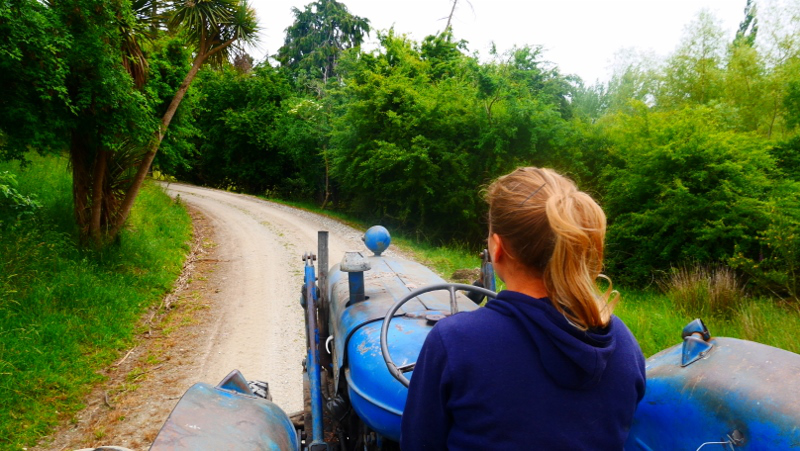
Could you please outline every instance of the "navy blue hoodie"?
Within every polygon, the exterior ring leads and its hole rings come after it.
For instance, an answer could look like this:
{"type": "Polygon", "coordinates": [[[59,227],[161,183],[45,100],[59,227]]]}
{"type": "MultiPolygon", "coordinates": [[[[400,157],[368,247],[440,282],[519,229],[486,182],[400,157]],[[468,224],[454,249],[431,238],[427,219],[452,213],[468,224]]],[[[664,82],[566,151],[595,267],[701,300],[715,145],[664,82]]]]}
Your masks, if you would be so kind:
{"type": "Polygon", "coordinates": [[[402,420],[401,449],[406,450],[470,449],[619,450],[623,448],[636,407],[644,395],[645,385],[644,357],[636,341],[622,321],[614,317],[608,327],[599,331],[584,332],[571,325],[548,299],[537,299],[513,291],[503,291],[483,308],[443,319],[432,330],[425,342],[414,371],[402,420]]]}

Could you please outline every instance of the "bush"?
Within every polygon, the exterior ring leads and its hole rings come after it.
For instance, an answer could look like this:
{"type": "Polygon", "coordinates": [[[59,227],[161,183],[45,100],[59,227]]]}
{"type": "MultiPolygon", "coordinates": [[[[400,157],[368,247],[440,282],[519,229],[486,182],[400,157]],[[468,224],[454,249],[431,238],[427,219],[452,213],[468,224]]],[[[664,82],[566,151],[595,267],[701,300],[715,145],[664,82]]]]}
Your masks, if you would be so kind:
{"type": "Polygon", "coordinates": [[[758,259],[761,245],[757,237],[769,224],[770,204],[785,183],[764,140],[727,129],[724,120],[714,109],[704,107],[673,112],[655,113],[643,105],[637,114],[616,116],[608,130],[613,144],[615,167],[606,169],[603,175],[606,188],[602,203],[609,217],[608,246],[607,250],[609,270],[618,280],[639,285],[649,282],[654,272],[669,271],[671,266],[685,262],[708,264],[725,262],[738,251],[747,258],[758,259]]]}
{"type": "Polygon", "coordinates": [[[800,303],[800,210],[797,206],[797,199],[780,207],[773,207],[770,211],[770,222],[766,229],[758,233],[758,239],[761,244],[760,252],[757,258],[749,258],[742,252],[736,253],[730,260],[731,265],[747,273],[754,281],[761,290],[768,292],[780,298],[789,298],[796,302],[800,303]]]}
{"type": "Polygon", "coordinates": [[[27,195],[23,194],[18,191],[18,184],[15,175],[3,170],[0,174],[0,229],[10,226],[22,219],[25,216],[32,216],[35,210],[41,207],[41,204],[37,201],[33,195],[27,195]]]}

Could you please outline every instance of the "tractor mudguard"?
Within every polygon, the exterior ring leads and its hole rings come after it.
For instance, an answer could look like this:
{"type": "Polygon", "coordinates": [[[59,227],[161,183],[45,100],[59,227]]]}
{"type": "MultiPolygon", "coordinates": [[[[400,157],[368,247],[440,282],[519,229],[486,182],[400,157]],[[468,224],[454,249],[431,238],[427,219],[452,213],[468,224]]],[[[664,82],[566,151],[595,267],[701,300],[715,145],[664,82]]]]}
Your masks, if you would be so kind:
{"type": "Polygon", "coordinates": [[[647,377],[645,398],[639,404],[625,449],[648,451],[685,449],[694,450],[706,445],[703,449],[750,450],[761,449],[786,449],[800,446],[800,355],[759,343],[731,338],[720,337],[708,340],[711,347],[705,348],[696,359],[681,358],[692,348],[693,337],[686,337],[687,345],[677,345],[652,356],[646,363],[647,377]]]}
{"type": "Polygon", "coordinates": [[[204,383],[195,384],[187,391],[175,407],[149,450],[220,450],[233,449],[296,451],[300,449],[296,432],[288,416],[277,405],[266,399],[254,395],[247,386],[247,382],[238,370],[234,370],[217,387],[204,383]]]}

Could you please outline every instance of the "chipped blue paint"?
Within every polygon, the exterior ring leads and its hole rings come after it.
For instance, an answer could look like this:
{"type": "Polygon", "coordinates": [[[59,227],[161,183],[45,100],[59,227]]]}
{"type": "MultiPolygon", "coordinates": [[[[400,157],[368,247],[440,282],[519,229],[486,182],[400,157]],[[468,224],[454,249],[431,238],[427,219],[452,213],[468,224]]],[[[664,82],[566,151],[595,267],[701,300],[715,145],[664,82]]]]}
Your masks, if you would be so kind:
{"type": "Polygon", "coordinates": [[[307,337],[310,342],[307,351],[306,368],[309,380],[312,425],[311,429],[312,445],[323,443],[323,416],[319,351],[319,330],[316,324],[316,305],[318,294],[314,289],[316,282],[315,269],[313,265],[313,256],[306,259],[304,282],[306,289],[305,295],[307,305],[306,314],[307,337]]]}
{"type": "MultiPolygon", "coordinates": [[[[328,281],[328,290],[331,310],[329,329],[334,333],[334,367],[335,387],[339,387],[339,378],[346,377],[349,400],[359,417],[372,429],[382,436],[395,441],[399,440],[400,417],[407,395],[407,389],[389,373],[380,351],[380,331],[385,314],[393,304],[415,289],[445,281],[421,264],[387,256],[368,257],[371,267],[369,271],[364,272],[366,300],[349,305],[348,281],[337,266],[330,269],[328,281]]],[[[414,362],[428,333],[434,325],[423,317],[432,314],[450,314],[450,298],[447,292],[426,293],[402,306],[391,325],[389,336],[390,350],[395,361],[401,364],[414,362]]],[[[478,307],[464,296],[458,296],[458,311],[474,310],[478,307]]]]}
{"type": "Polygon", "coordinates": [[[646,393],[636,412],[626,449],[631,450],[695,450],[704,443],[728,441],[727,437],[737,430],[744,438],[743,443],[730,449],[741,450],[768,450],[800,447],[800,355],[758,343],[730,338],[717,338],[710,341],[715,345],[704,357],[685,367],[681,366],[682,346],[678,345],[658,353],[647,360],[647,384],[646,393]]]}

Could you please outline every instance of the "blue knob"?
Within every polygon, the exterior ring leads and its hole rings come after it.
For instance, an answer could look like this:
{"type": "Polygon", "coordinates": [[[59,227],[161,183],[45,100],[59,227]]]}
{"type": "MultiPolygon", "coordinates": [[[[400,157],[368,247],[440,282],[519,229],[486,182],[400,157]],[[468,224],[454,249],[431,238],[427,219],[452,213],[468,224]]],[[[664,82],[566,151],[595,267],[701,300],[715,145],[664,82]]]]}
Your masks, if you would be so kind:
{"type": "Polygon", "coordinates": [[[391,237],[388,231],[384,226],[377,225],[369,228],[366,232],[363,239],[368,249],[372,251],[376,256],[380,256],[382,252],[388,248],[391,242],[391,237]]]}

